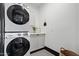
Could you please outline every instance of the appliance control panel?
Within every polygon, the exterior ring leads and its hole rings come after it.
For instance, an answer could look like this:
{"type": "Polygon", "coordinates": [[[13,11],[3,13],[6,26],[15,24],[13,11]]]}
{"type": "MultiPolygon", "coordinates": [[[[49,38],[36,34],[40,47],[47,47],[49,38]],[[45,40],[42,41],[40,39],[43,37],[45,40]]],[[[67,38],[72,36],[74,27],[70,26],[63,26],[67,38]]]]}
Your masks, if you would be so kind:
{"type": "Polygon", "coordinates": [[[19,37],[28,36],[28,33],[6,33],[5,35],[5,39],[11,39],[9,38],[19,37]]]}

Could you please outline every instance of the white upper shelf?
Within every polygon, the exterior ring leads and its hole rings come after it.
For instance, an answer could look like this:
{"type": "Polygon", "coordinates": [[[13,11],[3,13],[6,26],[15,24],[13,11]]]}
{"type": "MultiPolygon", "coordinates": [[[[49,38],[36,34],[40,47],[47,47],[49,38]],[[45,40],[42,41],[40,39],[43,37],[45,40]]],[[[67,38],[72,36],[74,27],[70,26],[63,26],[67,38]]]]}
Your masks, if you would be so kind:
{"type": "Polygon", "coordinates": [[[45,35],[45,33],[28,33],[31,35],[45,35]]]}

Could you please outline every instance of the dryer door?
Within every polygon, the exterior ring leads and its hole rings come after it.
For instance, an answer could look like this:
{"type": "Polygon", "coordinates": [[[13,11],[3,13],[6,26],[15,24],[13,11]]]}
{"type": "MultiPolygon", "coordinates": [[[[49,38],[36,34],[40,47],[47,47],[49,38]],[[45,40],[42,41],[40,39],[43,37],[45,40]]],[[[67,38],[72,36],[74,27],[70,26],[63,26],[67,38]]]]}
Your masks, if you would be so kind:
{"type": "Polygon", "coordinates": [[[27,9],[22,8],[22,6],[18,5],[13,5],[9,7],[7,11],[7,15],[10,20],[14,23],[20,25],[26,24],[29,20],[29,13],[25,10],[27,9]]]}
{"type": "Polygon", "coordinates": [[[30,44],[28,40],[22,37],[20,37],[13,39],[7,46],[6,51],[8,56],[21,56],[25,55],[28,51],[30,47],[30,44]]]}

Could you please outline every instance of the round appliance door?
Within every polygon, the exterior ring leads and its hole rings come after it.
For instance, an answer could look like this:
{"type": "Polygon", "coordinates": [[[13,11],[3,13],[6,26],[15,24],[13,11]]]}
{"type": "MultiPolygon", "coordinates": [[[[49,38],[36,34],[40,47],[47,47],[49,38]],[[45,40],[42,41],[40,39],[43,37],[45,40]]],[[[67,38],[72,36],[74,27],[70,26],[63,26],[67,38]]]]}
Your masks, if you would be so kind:
{"type": "Polygon", "coordinates": [[[25,10],[27,9],[22,8],[22,6],[18,5],[13,5],[9,7],[7,11],[7,15],[8,17],[11,21],[12,22],[16,24],[21,25],[26,24],[29,20],[29,13],[25,10]]]}
{"type": "Polygon", "coordinates": [[[7,45],[6,52],[8,56],[21,56],[25,55],[28,51],[30,47],[30,44],[28,40],[22,37],[19,37],[14,39],[7,45]]]}

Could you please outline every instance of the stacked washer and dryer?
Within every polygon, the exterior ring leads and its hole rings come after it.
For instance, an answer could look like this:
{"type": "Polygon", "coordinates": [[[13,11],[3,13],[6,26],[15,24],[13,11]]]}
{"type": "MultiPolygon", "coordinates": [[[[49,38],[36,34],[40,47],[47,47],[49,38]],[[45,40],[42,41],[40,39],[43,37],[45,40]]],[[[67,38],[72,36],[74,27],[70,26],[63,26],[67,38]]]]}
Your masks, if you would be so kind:
{"type": "Polygon", "coordinates": [[[29,21],[29,9],[24,7],[24,4],[19,4],[9,3],[5,3],[5,39],[4,46],[5,44],[4,49],[4,54],[7,56],[26,56],[30,55],[30,36],[28,34],[30,28],[29,21]]]}

